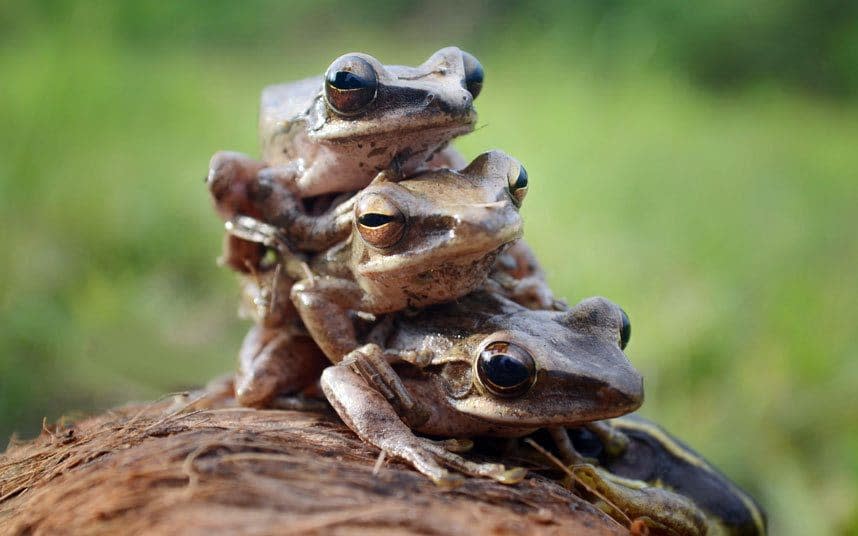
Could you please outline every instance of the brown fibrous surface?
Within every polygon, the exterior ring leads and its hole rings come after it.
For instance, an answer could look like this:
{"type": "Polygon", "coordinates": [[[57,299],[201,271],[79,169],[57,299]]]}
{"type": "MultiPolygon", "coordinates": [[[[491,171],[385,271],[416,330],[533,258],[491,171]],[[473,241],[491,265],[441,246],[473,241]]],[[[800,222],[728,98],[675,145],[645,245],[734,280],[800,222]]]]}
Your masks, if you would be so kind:
{"type": "Polygon", "coordinates": [[[11,444],[0,458],[0,534],[378,534],[565,534],[588,535],[627,534],[626,530],[589,504],[549,479],[533,474],[520,484],[510,486],[472,477],[455,490],[443,490],[398,460],[387,460],[375,471],[380,452],[362,442],[329,411],[255,410],[237,407],[228,395],[211,391],[186,395],[150,404],[125,406],[70,425],[47,426],[37,440],[11,444]]]}

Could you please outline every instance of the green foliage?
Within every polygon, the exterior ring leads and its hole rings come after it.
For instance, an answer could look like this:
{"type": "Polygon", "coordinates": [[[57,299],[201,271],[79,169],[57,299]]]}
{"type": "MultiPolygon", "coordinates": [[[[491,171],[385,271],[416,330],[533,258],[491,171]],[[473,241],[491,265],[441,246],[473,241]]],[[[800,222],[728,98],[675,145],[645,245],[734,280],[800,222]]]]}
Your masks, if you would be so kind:
{"type": "MultiPolygon", "coordinates": [[[[646,377],[646,415],[662,422],[760,497],[772,516],[776,534],[847,533],[858,529],[857,358],[853,323],[858,316],[857,241],[858,106],[847,100],[823,100],[790,87],[804,85],[813,51],[830,66],[857,50],[845,12],[823,6],[810,17],[803,2],[761,4],[751,8],[723,1],[685,11],[668,1],[655,8],[617,3],[443,3],[435,8],[377,1],[364,12],[348,3],[224,3],[25,3],[0,8],[0,216],[4,246],[0,252],[0,436],[37,433],[42,416],[54,419],[74,409],[91,411],[131,399],[156,397],[229,371],[246,325],[235,317],[237,291],[232,275],[215,266],[221,232],[202,183],[208,159],[219,148],[257,153],[255,126],[258,94],[263,85],[315,74],[346,49],[368,50],[387,62],[414,64],[444,44],[465,45],[483,61],[488,79],[478,102],[482,128],[457,144],[467,156],[498,146],[524,161],[532,182],[524,210],[528,239],[546,266],[556,292],[572,301],[599,293],[620,302],[631,316],[634,334],[628,353],[646,377]],[[713,93],[694,82],[742,80],[743,90],[713,93]],[[843,45],[829,46],[815,41],[824,25],[827,39],[843,45]],[[777,48],[780,63],[764,61],[777,48]]],[[[838,91],[855,69],[833,69],[842,80],[820,78],[819,89],[838,91]]]]}

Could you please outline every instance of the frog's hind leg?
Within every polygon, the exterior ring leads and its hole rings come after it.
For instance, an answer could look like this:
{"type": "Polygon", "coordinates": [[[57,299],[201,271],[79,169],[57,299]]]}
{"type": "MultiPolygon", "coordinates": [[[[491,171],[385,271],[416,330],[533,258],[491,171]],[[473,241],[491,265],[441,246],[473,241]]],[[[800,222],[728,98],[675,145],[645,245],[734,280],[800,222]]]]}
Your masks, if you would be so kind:
{"type": "Polygon", "coordinates": [[[267,328],[260,326],[253,326],[246,336],[239,353],[239,368],[235,382],[235,396],[239,404],[250,407],[269,407],[277,395],[296,393],[313,383],[320,375],[327,361],[309,337],[292,335],[285,329],[267,328]]]}

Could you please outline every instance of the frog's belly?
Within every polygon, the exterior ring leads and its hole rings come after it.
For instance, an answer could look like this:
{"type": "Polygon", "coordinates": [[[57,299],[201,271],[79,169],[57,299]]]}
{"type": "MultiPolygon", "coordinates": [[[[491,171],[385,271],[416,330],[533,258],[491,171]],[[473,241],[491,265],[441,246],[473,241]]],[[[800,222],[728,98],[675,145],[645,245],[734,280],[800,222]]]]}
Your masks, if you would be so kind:
{"type": "Polygon", "coordinates": [[[420,308],[457,299],[473,291],[484,283],[496,260],[500,250],[496,250],[485,254],[470,255],[433,265],[427,269],[419,270],[391,270],[384,273],[358,274],[358,282],[367,294],[372,297],[373,313],[386,313],[411,308],[420,308]]]}

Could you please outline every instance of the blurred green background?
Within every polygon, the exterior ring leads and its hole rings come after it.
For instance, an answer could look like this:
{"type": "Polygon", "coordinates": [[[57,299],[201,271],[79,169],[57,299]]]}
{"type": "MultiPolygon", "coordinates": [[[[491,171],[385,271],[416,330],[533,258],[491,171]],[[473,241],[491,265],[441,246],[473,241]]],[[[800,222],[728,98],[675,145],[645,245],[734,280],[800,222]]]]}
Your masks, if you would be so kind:
{"type": "Polygon", "coordinates": [[[533,184],[525,206],[526,235],[547,269],[556,292],[572,301],[593,294],[607,295],[630,311],[634,333],[629,355],[646,377],[647,400],[642,411],[685,439],[762,500],[777,534],[858,534],[858,358],[854,325],[858,316],[858,15],[855,3],[802,0],[751,3],[721,0],[691,6],[683,2],[440,2],[223,2],[0,2],[0,437],[35,435],[44,416],[51,420],[195,385],[230,370],[246,325],[236,318],[237,287],[231,274],[215,265],[222,233],[203,184],[209,156],[221,148],[257,153],[256,118],[259,91],[268,84],[322,73],[333,58],[350,50],[368,51],[386,63],[417,64],[443,45],[457,44],[480,57],[488,77],[477,103],[482,127],[455,144],[469,158],[489,148],[502,148],[526,163],[533,184]]]}

